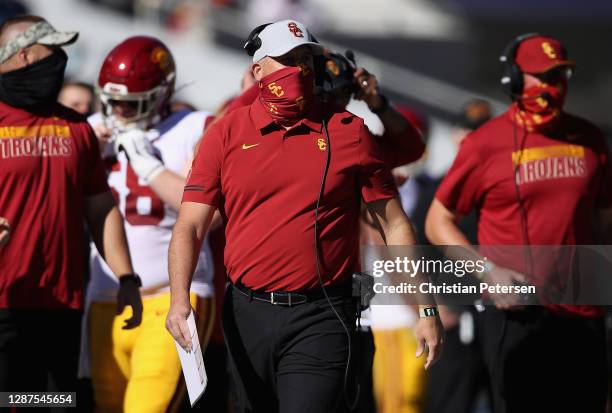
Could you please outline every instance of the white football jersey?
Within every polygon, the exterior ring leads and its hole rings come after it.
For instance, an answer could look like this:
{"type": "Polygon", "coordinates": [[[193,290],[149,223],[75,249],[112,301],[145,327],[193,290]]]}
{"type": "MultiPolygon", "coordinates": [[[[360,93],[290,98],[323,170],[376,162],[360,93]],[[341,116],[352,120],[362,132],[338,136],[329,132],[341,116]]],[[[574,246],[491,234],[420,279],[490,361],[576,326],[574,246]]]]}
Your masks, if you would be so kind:
{"type": "MultiPolygon", "coordinates": [[[[148,294],[169,291],[168,261],[168,251],[173,227],[177,217],[177,212],[159,198],[152,189],[139,179],[130,166],[124,151],[115,155],[112,140],[107,146],[103,156],[109,168],[108,181],[123,216],[134,270],[142,279],[142,290],[148,294]]],[[[166,168],[180,176],[186,176],[195,146],[202,135],[204,124],[210,114],[202,111],[190,112],[185,110],[174,113],[149,130],[147,134],[158,156],[163,162],[166,168]]],[[[93,246],[92,250],[91,265],[91,279],[87,295],[88,301],[115,301],[118,287],[118,280],[93,246]]],[[[212,296],[215,290],[212,283],[213,271],[212,255],[206,237],[202,248],[194,275],[191,291],[202,297],[212,296]]],[[[101,114],[97,113],[88,119],[93,128],[104,120],[101,114]]]]}

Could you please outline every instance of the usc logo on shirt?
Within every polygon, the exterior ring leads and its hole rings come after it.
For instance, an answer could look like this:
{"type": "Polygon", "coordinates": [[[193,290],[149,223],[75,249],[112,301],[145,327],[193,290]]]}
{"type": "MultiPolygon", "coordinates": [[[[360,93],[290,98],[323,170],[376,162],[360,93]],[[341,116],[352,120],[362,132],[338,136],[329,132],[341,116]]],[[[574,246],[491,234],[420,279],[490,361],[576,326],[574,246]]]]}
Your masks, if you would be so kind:
{"type": "Polygon", "coordinates": [[[317,144],[318,148],[322,151],[325,151],[327,148],[327,142],[322,138],[318,138],[317,140],[317,144]]]}

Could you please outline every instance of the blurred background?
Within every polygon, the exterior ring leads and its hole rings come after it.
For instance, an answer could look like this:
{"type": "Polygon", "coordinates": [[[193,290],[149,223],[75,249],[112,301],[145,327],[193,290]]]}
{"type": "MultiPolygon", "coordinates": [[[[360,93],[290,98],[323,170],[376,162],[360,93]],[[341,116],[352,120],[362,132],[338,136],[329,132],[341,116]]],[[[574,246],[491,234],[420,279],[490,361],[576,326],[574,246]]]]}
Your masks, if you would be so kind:
{"type": "MultiPolygon", "coordinates": [[[[351,48],[355,53],[357,63],[378,76],[384,90],[395,103],[407,105],[425,114],[429,119],[429,154],[425,166],[431,176],[443,175],[453,158],[455,146],[448,144],[451,126],[465,102],[476,96],[488,100],[498,114],[508,101],[498,86],[500,73],[499,54],[517,34],[536,31],[560,38],[579,65],[571,81],[567,107],[569,111],[591,120],[607,132],[612,130],[612,117],[605,99],[612,95],[612,53],[609,46],[612,35],[612,2],[608,0],[377,0],[73,0],[1,0],[0,5],[0,20],[9,15],[25,11],[44,16],[60,30],[78,30],[82,34],[77,44],[67,49],[70,55],[68,75],[71,79],[93,83],[104,55],[116,44],[132,34],[156,35],[168,44],[177,61],[179,98],[203,109],[213,111],[225,100],[239,91],[241,75],[250,62],[242,48],[246,36],[255,25],[289,17],[297,19],[308,25],[321,42],[340,52],[351,48]]],[[[366,119],[374,132],[381,131],[376,117],[366,119]]]]}

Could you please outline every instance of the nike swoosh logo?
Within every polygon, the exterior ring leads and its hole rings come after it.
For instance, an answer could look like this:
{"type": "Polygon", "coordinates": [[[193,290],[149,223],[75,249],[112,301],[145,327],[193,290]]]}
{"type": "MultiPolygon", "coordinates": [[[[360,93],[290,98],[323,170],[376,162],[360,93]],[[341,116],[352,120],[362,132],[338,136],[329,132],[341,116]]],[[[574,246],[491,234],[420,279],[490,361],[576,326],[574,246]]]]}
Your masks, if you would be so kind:
{"type": "Polygon", "coordinates": [[[261,143],[256,143],[258,144],[246,145],[248,144],[243,144],[242,147],[243,150],[249,149],[259,145],[261,143]]]}

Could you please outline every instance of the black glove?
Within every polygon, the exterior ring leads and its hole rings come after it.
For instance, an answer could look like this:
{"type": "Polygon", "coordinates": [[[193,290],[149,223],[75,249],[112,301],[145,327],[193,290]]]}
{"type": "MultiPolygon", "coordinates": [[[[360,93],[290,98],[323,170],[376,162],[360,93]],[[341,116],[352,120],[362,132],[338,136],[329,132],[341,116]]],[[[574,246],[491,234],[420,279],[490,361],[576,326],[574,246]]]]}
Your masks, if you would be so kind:
{"type": "Polygon", "coordinates": [[[143,307],[139,289],[142,285],[140,278],[137,274],[125,274],[118,279],[120,284],[117,296],[117,315],[121,314],[128,305],[132,307],[132,317],[126,321],[122,329],[131,329],[136,327],[141,324],[143,307]]]}

